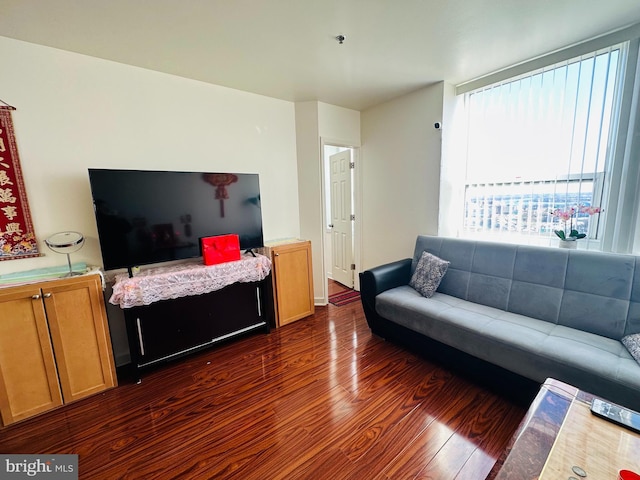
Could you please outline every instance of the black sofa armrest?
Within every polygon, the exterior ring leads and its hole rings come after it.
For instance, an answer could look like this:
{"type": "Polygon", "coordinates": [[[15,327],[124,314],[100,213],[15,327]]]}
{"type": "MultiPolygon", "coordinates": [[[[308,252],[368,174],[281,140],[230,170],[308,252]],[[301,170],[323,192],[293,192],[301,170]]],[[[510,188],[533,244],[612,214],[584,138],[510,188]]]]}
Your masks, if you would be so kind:
{"type": "Polygon", "coordinates": [[[370,328],[375,332],[378,316],[375,309],[375,297],[379,294],[389,289],[408,284],[410,280],[412,259],[409,258],[378,266],[360,273],[360,287],[361,299],[365,315],[370,328]]]}

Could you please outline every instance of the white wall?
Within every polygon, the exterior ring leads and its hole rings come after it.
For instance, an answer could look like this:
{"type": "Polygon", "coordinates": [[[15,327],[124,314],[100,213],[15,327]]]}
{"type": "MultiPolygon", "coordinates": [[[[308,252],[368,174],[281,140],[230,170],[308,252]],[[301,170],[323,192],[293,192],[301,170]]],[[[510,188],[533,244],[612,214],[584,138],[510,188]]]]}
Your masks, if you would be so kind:
{"type": "MultiPolygon", "coordinates": [[[[319,133],[322,143],[330,143],[352,147],[361,147],[361,135],[360,112],[320,102],[318,106],[319,120],[319,133]]],[[[323,300],[328,299],[328,295],[326,279],[329,275],[327,268],[327,256],[331,257],[331,235],[326,232],[324,219],[327,215],[323,207],[327,205],[327,201],[324,195],[326,191],[323,184],[329,180],[324,177],[324,151],[320,151],[320,179],[323,196],[321,197],[320,212],[322,228],[320,234],[326,250],[320,260],[323,266],[323,300]]],[[[359,243],[359,220],[357,215],[354,242],[359,243]]],[[[356,183],[354,188],[360,187],[356,169],[356,183]]],[[[355,258],[356,268],[358,267],[358,258],[355,258]]],[[[360,205],[355,205],[357,210],[360,205]]]]}
{"type": "Polygon", "coordinates": [[[459,214],[464,209],[465,182],[464,174],[466,167],[466,122],[464,116],[464,96],[455,96],[455,87],[450,84],[444,84],[444,108],[442,138],[443,137],[441,168],[440,199],[438,234],[442,236],[456,237],[460,235],[463,225],[463,217],[459,214]]]}
{"type": "Polygon", "coordinates": [[[444,83],[440,82],[362,112],[362,199],[363,219],[362,261],[361,270],[392,261],[412,256],[417,234],[438,234],[438,213],[441,147],[441,130],[434,129],[434,122],[443,120],[444,83]]]}
{"type": "Polygon", "coordinates": [[[13,117],[20,157],[35,230],[43,258],[0,261],[0,274],[62,264],[67,261],[64,256],[48,251],[42,240],[53,233],[67,229],[83,232],[88,239],[82,250],[72,256],[72,260],[101,266],[101,260],[87,174],[88,167],[247,172],[260,174],[265,239],[299,236],[299,218],[294,103],[279,100],[63,51],[0,37],[0,54],[3,64],[0,74],[0,98],[16,107],[13,117]]]}
{"type": "MultiPolygon", "coordinates": [[[[66,264],[66,257],[49,251],[43,241],[50,234],[64,230],[78,230],[88,238],[82,250],[72,255],[72,261],[102,265],[87,173],[88,167],[238,172],[258,173],[260,177],[264,234],[265,240],[300,235],[294,104],[266,97],[0,37],[0,98],[16,107],[13,118],[23,173],[36,235],[43,257],[0,262],[0,274],[66,264]]],[[[119,308],[107,305],[116,362],[120,366],[128,361],[128,349],[122,314],[119,308]]]]}
{"type": "Polygon", "coordinates": [[[329,139],[335,142],[356,146],[360,145],[360,112],[315,101],[295,103],[298,164],[299,198],[301,215],[300,224],[301,237],[312,242],[314,297],[316,305],[326,303],[328,295],[326,289],[326,272],[323,246],[324,228],[323,205],[324,204],[321,139],[329,139]]]}
{"type": "Polygon", "coordinates": [[[327,142],[335,142],[351,146],[360,146],[361,138],[360,112],[353,110],[320,102],[318,102],[319,134],[327,142]]]}

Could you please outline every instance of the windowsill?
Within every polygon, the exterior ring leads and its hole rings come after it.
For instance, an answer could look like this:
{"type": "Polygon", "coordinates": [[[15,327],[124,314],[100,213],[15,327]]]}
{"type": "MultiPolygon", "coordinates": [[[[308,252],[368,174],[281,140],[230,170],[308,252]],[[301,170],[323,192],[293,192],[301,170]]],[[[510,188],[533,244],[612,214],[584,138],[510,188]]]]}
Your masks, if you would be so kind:
{"type": "MultiPolygon", "coordinates": [[[[556,237],[539,236],[513,233],[491,232],[464,232],[458,237],[469,239],[502,243],[507,243],[521,245],[543,246],[550,247],[557,247],[560,239],[556,237]]],[[[601,244],[600,240],[589,239],[585,238],[578,241],[578,249],[582,250],[601,251],[601,244]]]]}

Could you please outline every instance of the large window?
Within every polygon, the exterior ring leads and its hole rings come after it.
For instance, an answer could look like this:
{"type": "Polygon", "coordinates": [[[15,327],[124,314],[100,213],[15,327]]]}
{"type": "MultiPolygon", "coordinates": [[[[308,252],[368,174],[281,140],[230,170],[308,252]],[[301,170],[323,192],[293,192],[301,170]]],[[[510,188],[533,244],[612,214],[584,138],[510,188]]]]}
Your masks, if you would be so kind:
{"type": "Polygon", "coordinates": [[[465,97],[465,111],[468,129],[462,236],[502,239],[508,237],[528,243],[549,244],[555,237],[552,230],[560,228],[558,216],[551,215],[554,211],[583,206],[600,206],[605,212],[593,215],[577,212],[574,223],[578,230],[587,235],[587,243],[597,244],[604,226],[604,216],[609,212],[606,204],[611,155],[624,67],[625,45],[618,45],[468,93],[465,97]]]}

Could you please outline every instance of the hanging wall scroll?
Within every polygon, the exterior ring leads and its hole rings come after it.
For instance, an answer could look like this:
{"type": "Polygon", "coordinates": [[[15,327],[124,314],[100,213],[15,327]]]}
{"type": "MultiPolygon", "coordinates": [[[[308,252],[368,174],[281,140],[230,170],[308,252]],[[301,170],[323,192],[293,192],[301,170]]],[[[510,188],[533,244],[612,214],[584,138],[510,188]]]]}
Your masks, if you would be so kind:
{"type": "Polygon", "coordinates": [[[11,114],[13,107],[0,107],[0,261],[40,256],[33,228],[16,145],[11,114]]]}

